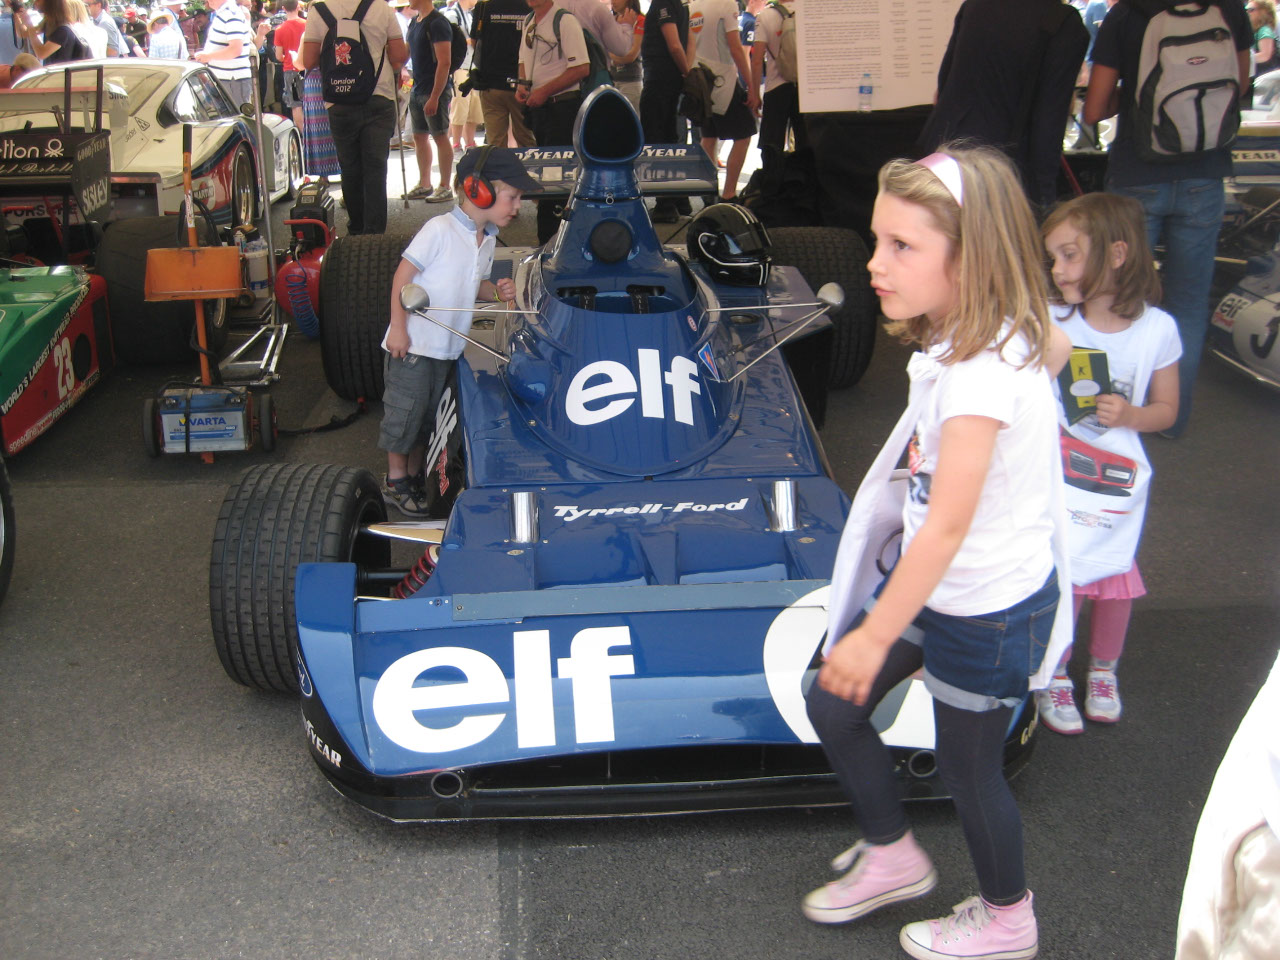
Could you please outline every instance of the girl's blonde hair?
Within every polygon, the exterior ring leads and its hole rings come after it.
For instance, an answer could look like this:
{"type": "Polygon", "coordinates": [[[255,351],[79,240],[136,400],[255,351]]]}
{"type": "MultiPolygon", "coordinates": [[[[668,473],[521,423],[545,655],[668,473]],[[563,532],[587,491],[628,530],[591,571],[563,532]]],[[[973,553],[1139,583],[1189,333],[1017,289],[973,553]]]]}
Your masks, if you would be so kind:
{"type": "Polygon", "coordinates": [[[950,268],[957,298],[951,311],[933,324],[924,316],[888,323],[886,331],[927,349],[943,342],[949,345],[940,362],[953,363],[972,358],[988,348],[1000,349],[1020,334],[1031,347],[1024,365],[1041,362],[1048,343],[1050,324],[1047,305],[1048,293],[1042,269],[1042,243],[1018,176],[1009,160],[996,149],[946,144],[937,151],[953,158],[961,170],[963,204],[958,203],[941,180],[926,166],[905,160],[892,160],[879,171],[879,191],[925,208],[950,243],[950,268]]]}
{"type": "Polygon", "coordinates": [[[1276,7],[1273,0],[1250,0],[1261,15],[1261,22],[1265,25],[1269,26],[1275,29],[1277,25],[1277,20],[1276,7]]]}
{"type": "Polygon", "coordinates": [[[66,0],[66,6],[70,23],[91,23],[92,21],[88,13],[86,4],[81,0],[66,0]]]}
{"type": "MultiPolygon", "coordinates": [[[[1082,295],[1085,301],[1104,294],[1113,295],[1112,312],[1129,320],[1137,319],[1149,304],[1160,303],[1161,285],[1147,241],[1144,210],[1138,201],[1129,197],[1106,193],[1090,193],[1063,202],[1052,210],[1041,227],[1044,238],[1064,222],[1074,226],[1089,239],[1089,248],[1082,281],[1082,295]],[[1127,246],[1125,261],[1114,269],[1110,266],[1111,248],[1118,241],[1127,246]]],[[[1063,303],[1060,294],[1055,288],[1053,296],[1054,303],[1063,303]]]]}

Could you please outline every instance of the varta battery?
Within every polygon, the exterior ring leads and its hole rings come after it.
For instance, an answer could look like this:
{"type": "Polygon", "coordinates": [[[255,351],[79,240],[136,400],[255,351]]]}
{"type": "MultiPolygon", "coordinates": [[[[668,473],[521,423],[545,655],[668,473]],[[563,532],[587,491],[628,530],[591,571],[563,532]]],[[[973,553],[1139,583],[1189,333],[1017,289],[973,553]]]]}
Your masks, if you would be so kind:
{"type": "Polygon", "coordinates": [[[160,425],[160,445],[164,453],[194,453],[248,450],[252,441],[249,407],[249,392],[247,387],[208,386],[195,386],[183,388],[169,388],[156,400],[156,412],[160,425]]]}

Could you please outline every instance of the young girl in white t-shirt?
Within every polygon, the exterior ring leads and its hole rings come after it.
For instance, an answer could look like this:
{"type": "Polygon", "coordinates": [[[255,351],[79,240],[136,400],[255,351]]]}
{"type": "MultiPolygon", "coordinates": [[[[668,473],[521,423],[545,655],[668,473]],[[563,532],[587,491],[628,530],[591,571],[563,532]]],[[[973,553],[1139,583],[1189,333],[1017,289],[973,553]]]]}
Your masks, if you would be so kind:
{"type": "Polygon", "coordinates": [[[870,719],[886,692],[921,668],[933,703],[938,768],[958,812],[978,877],[979,892],[944,918],[907,924],[899,943],[914,958],[1031,958],[1039,945],[1031,894],[1025,886],[1021,818],[1002,771],[1004,737],[1049,649],[1055,662],[1070,620],[1054,625],[1060,593],[1056,528],[1062,512],[1056,412],[1051,372],[1064,362],[1069,346],[1049,319],[1038,232],[1016,174],[1005,157],[995,150],[947,147],[917,163],[894,161],[882,168],[872,222],[877,246],[867,269],[891,331],[921,346],[907,367],[912,382],[909,411],[862,485],[851,512],[833,573],[825,661],[807,697],[808,714],[866,838],[832,862],[847,874],[805,896],[802,909],[816,923],[846,923],[889,903],[921,897],[937,883],[934,867],[909,830],[892,761],[870,719]],[[866,552],[857,534],[866,505],[875,502],[908,434],[911,482],[903,513],[902,556],[871,602],[857,593],[853,559],[866,552]]]}
{"type": "MultiPolygon", "coordinates": [[[[1134,599],[1146,593],[1135,559],[1144,519],[1151,470],[1139,434],[1167,429],[1176,419],[1179,397],[1178,362],[1182,349],[1174,318],[1153,305],[1160,299],[1160,285],[1146,239],[1143,209],[1136,199],[1094,192],[1055,207],[1042,226],[1057,294],[1054,317],[1073,345],[1070,363],[1059,379],[1062,439],[1075,615],[1087,597],[1092,600],[1090,643],[1091,654],[1084,713],[1092,722],[1115,723],[1122,715],[1116,675],[1134,599]]],[[[1069,649],[1048,688],[1037,695],[1042,722],[1057,733],[1078,735],[1084,728],[1067,671],[1069,649]]]]}

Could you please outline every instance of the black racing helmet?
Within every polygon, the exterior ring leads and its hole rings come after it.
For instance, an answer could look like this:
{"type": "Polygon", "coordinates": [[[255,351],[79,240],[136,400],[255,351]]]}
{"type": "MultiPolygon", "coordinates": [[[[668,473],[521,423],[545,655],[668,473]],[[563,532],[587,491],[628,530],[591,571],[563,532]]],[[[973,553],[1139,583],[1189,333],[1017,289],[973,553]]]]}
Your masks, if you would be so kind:
{"type": "Polygon", "coordinates": [[[728,284],[747,286],[763,286],[767,283],[771,262],[771,242],[764,226],[754,214],[744,206],[729,202],[722,202],[707,207],[692,221],[688,229],[687,242],[689,254],[703,264],[714,281],[728,284]]]}

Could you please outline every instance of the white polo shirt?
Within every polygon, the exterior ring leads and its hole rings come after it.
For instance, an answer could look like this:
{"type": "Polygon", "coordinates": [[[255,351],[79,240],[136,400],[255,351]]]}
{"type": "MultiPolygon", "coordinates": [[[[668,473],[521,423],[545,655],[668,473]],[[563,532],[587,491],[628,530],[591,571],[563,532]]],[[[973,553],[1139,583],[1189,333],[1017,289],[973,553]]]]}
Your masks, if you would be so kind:
{"type": "MultiPolygon", "coordinates": [[[[381,67],[373,95],[384,97],[395,102],[397,78],[384,54],[389,38],[402,39],[401,29],[395,13],[388,3],[376,0],[370,6],[361,24],[361,30],[366,40],[375,66],[381,61],[381,67]]],[[[312,10],[307,17],[303,41],[322,44],[329,28],[319,14],[312,10]]],[[[350,18],[358,8],[360,0],[324,0],[325,5],[336,21],[350,18]]],[[[326,102],[326,107],[333,106],[326,102]]]]}
{"type": "MultiPolygon", "coordinates": [[[[781,36],[784,18],[782,14],[769,3],[756,17],[755,43],[765,43],[765,53],[766,74],[764,86],[765,92],[770,92],[785,82],[776,66],[769,70],[769,66],[781,52],[781,36]]],[[[795,7],[790,7],[793,16],[795,7]]]]}
{"type": "MultiPolygon", "coordinates": [[[[576,17],[566,11],[560,22],[560,41],[556,40],[554,22],[559,5],[554,3],[541,21],[536,21],[533,13],[526,19],[520,45],[519,62],[523,69],[523,76],[536,87],[555,79],[571,67],[589,64],[589,56],[581,25],[576,17]]],[[[580,90],[580,83],[574,83],[554,95],[580,90]]]]}
{"type": "MultiPolygon", "coordinates": [[[[477,246],[476,239],[477,225],[456,205],[448,214],[433,217],[420,229],[402,255],[417,271],[412,281],[427,290],[431,306],[463,308],[463,312],[427,310],[435,319],[464,334],[469,332],[479,284],[490,276],[493,264],[498,227],[486,224],[484,240],[477,246]]],[[[456,359],[464,351],[465,341],[424,318],[411,313],[407,316],[407,329],[410,339],[410,353],[446,360],[456,359]]],[[[386,349],[385,335],[381,346],[386,349]]]]}

